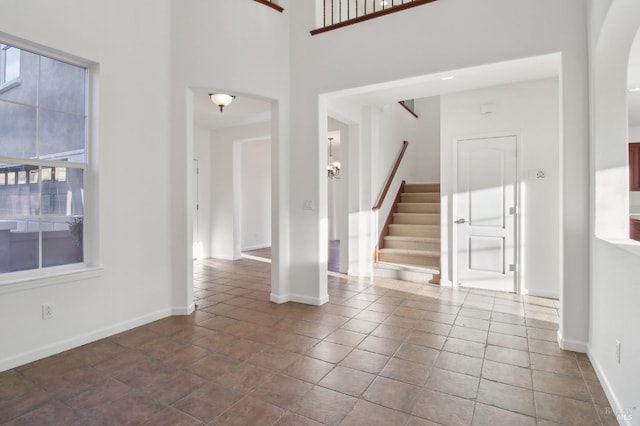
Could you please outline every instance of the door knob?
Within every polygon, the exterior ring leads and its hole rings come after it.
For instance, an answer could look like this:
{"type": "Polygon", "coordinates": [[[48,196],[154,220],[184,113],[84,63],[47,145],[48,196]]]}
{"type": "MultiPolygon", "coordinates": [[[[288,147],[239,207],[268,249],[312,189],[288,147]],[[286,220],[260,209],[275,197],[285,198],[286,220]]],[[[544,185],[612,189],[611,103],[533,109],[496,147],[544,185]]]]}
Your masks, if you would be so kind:
{"type": "Polygon", "coordinates": [[[461,218],[453,222],[456,224],[462,224],[466,223],[466,220],[463,218],[461,218]]]}

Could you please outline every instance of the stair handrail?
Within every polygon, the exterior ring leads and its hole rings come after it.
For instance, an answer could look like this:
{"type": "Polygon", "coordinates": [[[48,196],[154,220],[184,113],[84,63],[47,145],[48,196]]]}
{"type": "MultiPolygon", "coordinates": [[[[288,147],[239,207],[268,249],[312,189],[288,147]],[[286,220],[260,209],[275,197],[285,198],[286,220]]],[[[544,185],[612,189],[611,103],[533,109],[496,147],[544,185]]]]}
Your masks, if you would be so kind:
{"type": "Polygon", "coordinates": [[[272,0],[253,0],[264,5],[270,7],[275,10],[282,13],[284,11],[283,7],[279,5],[272,0]]]}
{"type": "Polygon", "coordinates": [[[373,211],[377,211],[381,209],[394,178],[399,167],[402,159],[408,146],[409,142],[405,140],[402,147],[400,152],[395,162],[392,170],[386,182],[383,190],[376,204],[372,208],[373,211]]]}

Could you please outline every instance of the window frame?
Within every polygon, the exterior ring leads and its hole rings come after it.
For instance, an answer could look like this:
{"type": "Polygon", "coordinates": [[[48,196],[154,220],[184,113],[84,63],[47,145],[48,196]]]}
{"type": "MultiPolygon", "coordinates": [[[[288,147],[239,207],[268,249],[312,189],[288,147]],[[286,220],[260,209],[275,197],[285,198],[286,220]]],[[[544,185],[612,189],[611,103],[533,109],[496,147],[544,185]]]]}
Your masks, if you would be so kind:
{"type": "Polygon", "coordinates": [[[21,58],[19,58],[18,69],[18,75],[16,78],[6,81],[7,54],[7,50],[14,48],[21,50],[20,48],[12,44],[5,44],[4,41],[0,40],[0,93],[8,90],[21,84],[21,58]]]}
{"type": "MultiPolygon", "coordinates": [[[[85,109],[84,162],[57,161],[40,158],[28,158],[0,157],[0,162],[38,166],[40,171],[44,168],[49,168],[53,179],[56,168],[66,168],[66,176],[70,168],[83,169],[83,262],[42,267],[42,236],[39,237],[39,266],[33,269],[0,273],[0,294],[21,290],[27,287],[39,287],[64,282],[68,279],[73,280],[100,276],[97,272],[102,270],[98,253],[99,229],[97,217],[98,189],[96,185],[97,179],[97,159],[94,155],[96,136],[95,102],[97,97],[99,66],[97,63],[87,60],[46,47],[37,46],[17,40],[3,34],[0,38],[0,44],[6,45],[38,55],[83,68],[85,73],[84,96],[85,109]]],[[[0,93],[22,83],[17,79],[8,84],[0,85],[0,93]]],[[[42,177],[40,173],[38,185],[42,185],[42,177]]],[[[41,212],[37,217],[47,216],[41,212]]],[[[27,185],[30,177],[27,173],[27,185]]],[[[7,175],[5,183],[9,184],[7,175]]],[[[17,173],[15,178],[17,186],[17,173]]]]}

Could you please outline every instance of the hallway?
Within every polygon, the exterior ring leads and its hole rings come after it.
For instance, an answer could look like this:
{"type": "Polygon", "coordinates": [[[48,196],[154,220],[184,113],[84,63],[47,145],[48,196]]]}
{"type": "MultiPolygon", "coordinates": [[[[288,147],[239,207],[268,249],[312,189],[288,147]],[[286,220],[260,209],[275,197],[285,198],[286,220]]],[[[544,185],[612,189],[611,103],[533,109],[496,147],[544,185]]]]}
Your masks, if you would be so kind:
{"type": "Polygon", "coordinates": [[[586,355],[559,350],[556,342],[557,310],[553,300],[501,293],[412,284],[388,280],[370,280],[329,277],[330,302],[320,307],[292,303],[277,305],[269,302],[270,264],[251,260],[227,261],[208,259],[195,263],[196,312],[188,317],[172,317],[0,374],[0,424],[39,424],[94,425],[105,424],[194,425],[198,424],[235,425],[411,425],[450,424],[617,424],[586,355]]]}

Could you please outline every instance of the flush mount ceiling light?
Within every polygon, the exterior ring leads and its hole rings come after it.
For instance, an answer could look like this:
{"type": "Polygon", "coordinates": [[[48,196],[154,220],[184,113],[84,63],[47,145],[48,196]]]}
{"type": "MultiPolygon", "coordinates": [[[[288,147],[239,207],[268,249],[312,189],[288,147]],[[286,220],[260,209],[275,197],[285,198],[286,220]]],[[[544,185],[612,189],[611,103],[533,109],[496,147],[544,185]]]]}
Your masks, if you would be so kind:
{"type": "Polygon", "coordinates": [[[640,87],[634,87],[627,90],[632,93],[639,92],[640,92],[640,87]]]}
{"type": "Polygon", "coordinates": [[[455,78],[456,77],[452,75],[448,75],[450,76],[441,77],[441,80],[446,81],[447,81],[451,80],[455,78]]]}
{"type": "Polygon", "coordinates": [[[224,107],[229,105],[235,98],[235,96],[226,94],[209,94],[211,101],[220,108],[221,113],[222,112],[224,107]]]}

